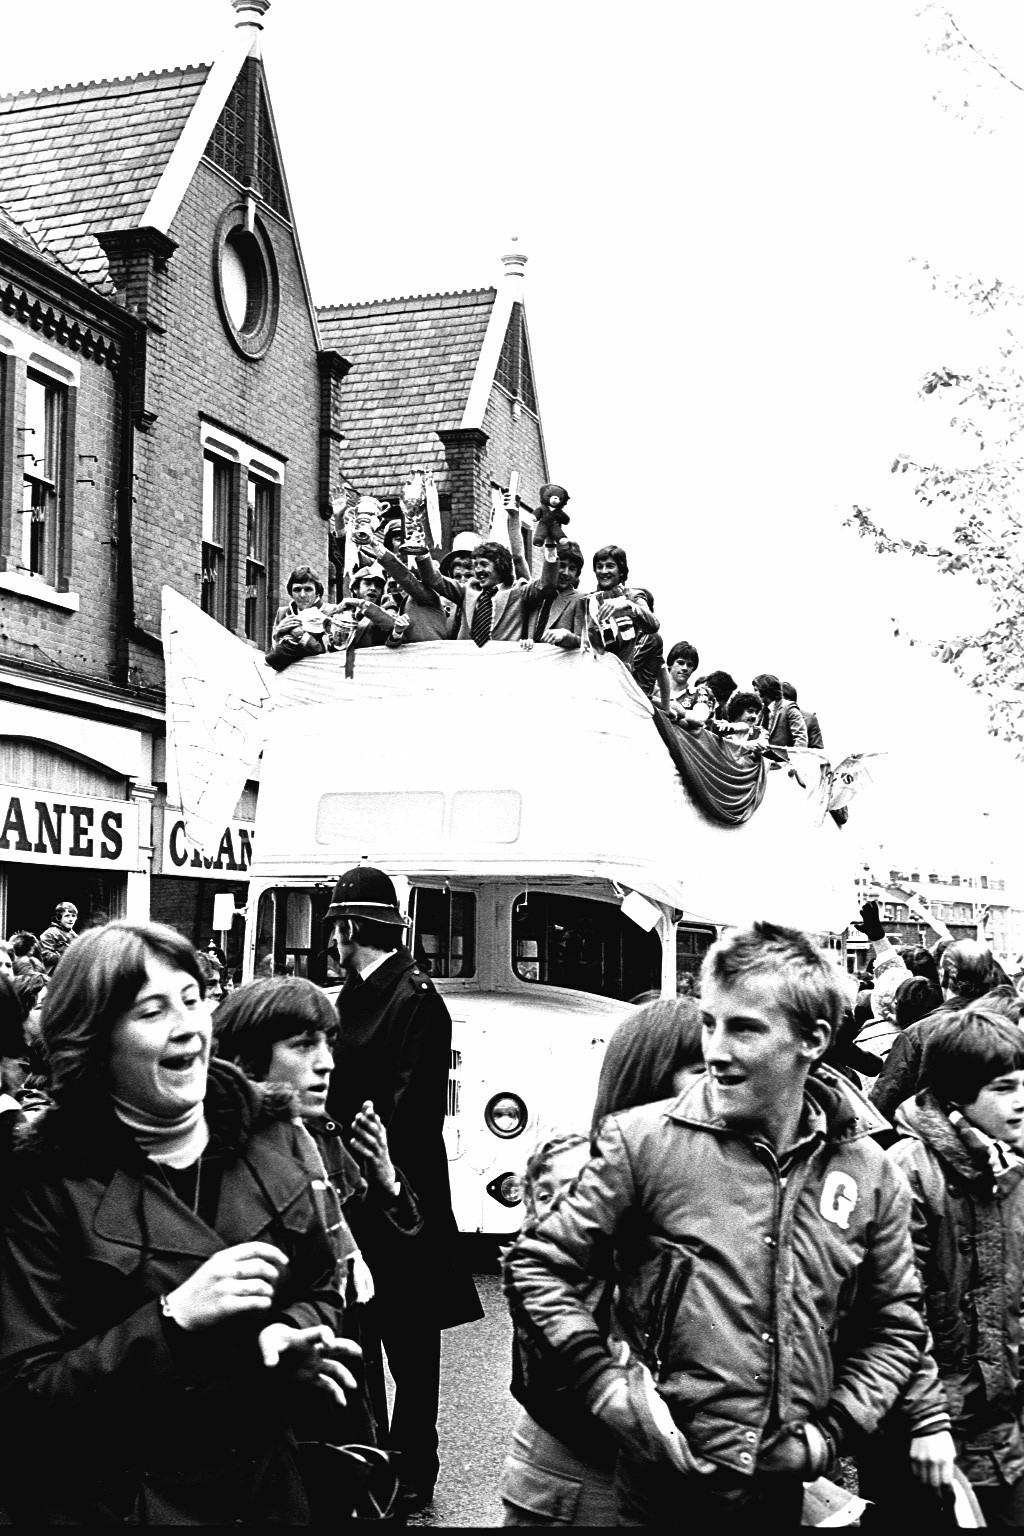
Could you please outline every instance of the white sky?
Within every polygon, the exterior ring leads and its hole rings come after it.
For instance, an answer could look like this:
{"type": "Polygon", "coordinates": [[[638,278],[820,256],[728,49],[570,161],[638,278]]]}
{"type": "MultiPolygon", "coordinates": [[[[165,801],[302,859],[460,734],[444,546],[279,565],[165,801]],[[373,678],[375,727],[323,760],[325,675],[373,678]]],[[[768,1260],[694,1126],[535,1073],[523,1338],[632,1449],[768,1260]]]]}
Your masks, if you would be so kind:
{"type": "MultiPolygon", "coordinates": [[[[263,49],[302,245],[317,303],[473,287],[495,281],[512,231],[528,255],[527,307],[552,475],[572,491],[572,531],[588,553],[611,538],[627,545],[634,578],[653,588],[667,641],[692,639],[706,669],[724,665],[744,685],[757,670],[788,675],[819,714],[832,756],[862,748],[889,752],[852,814],[847,836],[942,869],[988,863],[1013,877],[1024,850],[1018,806],[1024,770],[985,735],[981,706],[923,647],[892,638],[892,614],[930,635],[956,627],[975,594],[873,554],[840,526],[851,502],[883,507],[893,454],[935,441],[935,417],[914,400],[919,376],[936,365],[968,362],[976,346],[969,327],[927,288],[911,257],[948,271],[1024,279],[1018,188],[1024,97],[983,70],[972,79],[925,49],[928,27],[906,0],[709,4],[672,0],[612,6],[589,0],[379,0],[363,7],[331,0],[273,0],[263,49]],[[936,91],[973,108],[965,124],[933,103],[936,91]]],[[[48,0],[42,31],[37,8],[5,8],[0,93],[213,59],[234,23],[229,1],[48,0]]],[[[960,0],[953,13],[974,41],[1024,81],[1024,16],[1017,0],[960,0]]]]}

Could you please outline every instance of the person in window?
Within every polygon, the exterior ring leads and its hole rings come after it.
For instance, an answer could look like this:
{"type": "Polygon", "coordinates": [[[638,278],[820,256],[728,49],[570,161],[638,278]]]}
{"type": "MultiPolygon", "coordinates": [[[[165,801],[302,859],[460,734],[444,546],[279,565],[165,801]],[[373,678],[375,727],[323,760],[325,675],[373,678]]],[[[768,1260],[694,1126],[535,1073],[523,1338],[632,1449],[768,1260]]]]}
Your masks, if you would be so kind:
{"type": "Polygon", "coordinates": [[[752,686],[761,698],[764,709],[765,727],[770,745],[784,747],[806,747],[808,743],[806,723],[797,705],[783,699],[780,680],[772,674],[760,674],[753,679],[752,686]]]}
{"type": "Polygon", "coordinates": [[[78,908],[72,902],[61,902],[56,907],[50,925],[42,933],[39,940],[41,957],[48,973],[53,972],[62,956],[78,937],[74,931],[78,916],[78,908]]]}
{"type": "Polygon", "coordinates": [[[309,565],[293,569],[286,586],[289,602],[277,610],[272,630],[272,646],[265,659],[272,669],[279,672],[295,661],[313,655],[323,654],[328,648],[328,617],[323,608],[324,583],[309,565]]]}
{"type": "Polygon", "coordinates": [[[120,921],[83,934],[57,967],[44,1005],[43,1035],[50,1062],[52,1106],[34,1122],[11,1160],[6,1228],[0,1255],[0,1394],[10,1455],[27,1505],[21,1516],[39,1524],[306,1524],[310,1511],[296,1453],[296,1437],[330,1439],[334,1414],[355,1388],[356,1347],[339,1336],[344,1304],[335,1284],[337,1265],[303,1131],[287,1090],[258,1089],[228,1063],[210,1062],[211,1022],[195,949],[170,927],[120,921]]]}

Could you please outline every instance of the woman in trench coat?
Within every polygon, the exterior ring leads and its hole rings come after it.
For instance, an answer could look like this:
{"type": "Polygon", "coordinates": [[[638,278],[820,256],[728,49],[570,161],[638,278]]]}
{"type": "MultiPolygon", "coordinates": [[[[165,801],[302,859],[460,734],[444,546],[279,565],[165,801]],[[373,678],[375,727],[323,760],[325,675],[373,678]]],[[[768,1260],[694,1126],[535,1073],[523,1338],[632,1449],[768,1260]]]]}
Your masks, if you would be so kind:
{"type": "Polygon", "coordinates": [[[41,1027],[51,1066],[53,1104],[24,1135],[6,1170],[9,1195],[0,1267],[0,1407],[5,1425],[7,1501],[15,1522],[91,1524],[308,1524],[309,1510],[295,1439],[331,1439],[332,1420],[355,1384],[348,1370],[359,1350],[342,1337],[334,1251],[317,1181],[303,1159],[290,1096],[252,1086],[233,1066],[210,1061],[211,1028],[198,958],[189,944],[170,928],[117,922],[84,934],[63,958],[46,997],[41,1027]]]}

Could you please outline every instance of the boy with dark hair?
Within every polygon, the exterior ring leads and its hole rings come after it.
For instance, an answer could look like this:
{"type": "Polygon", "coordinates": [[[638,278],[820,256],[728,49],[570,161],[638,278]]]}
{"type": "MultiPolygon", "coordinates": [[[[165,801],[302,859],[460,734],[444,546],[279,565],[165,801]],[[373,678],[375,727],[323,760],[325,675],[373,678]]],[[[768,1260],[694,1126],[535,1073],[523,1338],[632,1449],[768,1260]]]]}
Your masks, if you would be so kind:
{"type": "Polygon", "coordinates": [[[590,637],[596,648],[615,654],[632,673],[640,634],[659,632],[660,625],[644,598],[643,590],[627,587],[629,571],[626,553],[620,546],[609,545],[601,548],[594,554],[592,562],[596,580],[596,591],[590,595],[588,604],[590,637]]]}
{"type": "Polygon", "coordinates": [[[272,646],[265,659],[272,670],[281,671],[294,662],[307,656],[322,654],[327,650],[326,617],[323,609],[324,583],[309,565],[302,565],[292,571],[286,585],[289,601],[277,611],[272,629],[272,646]]]}
{"type": "MultiPolygon", "coordinates": [[[[972,1484],[989,1525],[1024,1525],[1024,1446],[1018,1408],[1021,1389],[1020,1348],[1024,1260],[1024,1033],[1005,1017],[977,1003],[940,1020],[926,1042],[920,1091],[897,1111],[896,1126],[901,1138],[887,1152],[909,1180],[913,1204],[912,1236],[923,1285],[933,1351],[952,1424],[958,1462],[972,1484]]],[[[882,1464],[862,1469],[870,1487],[872,1471],[882,1474],[882,1464]]],[[[880,1477],[879,1514],[887,1513],[880,1477]]],[[[913,1514],[911,1503],[896,1513],[913,1514]]],[[[885,1481],[892,1484],[891,1459],[885,1481]]]]}

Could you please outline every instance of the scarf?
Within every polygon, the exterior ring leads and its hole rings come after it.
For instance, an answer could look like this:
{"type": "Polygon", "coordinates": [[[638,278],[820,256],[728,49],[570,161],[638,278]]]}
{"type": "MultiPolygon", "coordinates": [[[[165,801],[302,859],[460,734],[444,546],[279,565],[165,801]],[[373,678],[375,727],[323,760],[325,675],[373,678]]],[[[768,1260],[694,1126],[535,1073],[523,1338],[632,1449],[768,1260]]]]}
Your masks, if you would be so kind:
{"type": "Polygon", "coordinates": [[[176,1169],[186,1169],[201,1156],[209,1141],[209,1131],[201,1101],[173,1120],[160,1119],[112,1095],[112,1104],[117,1118],[132,1134],[143,1154],[155,1162],[176,1169]]]}
{"type": "Polygon", "coordinates": [[[1001,1181],[1010,1173],[1024,1165],[1024,1159],[1006,1143],[990,1136],[968,1121],[961,1111],[950,1108],[948,1116],[962,1142],[972,1153],[985,1159],[992,1176],[992,1193],[996,1196],[1000,1191],[1001,1181]]]}

